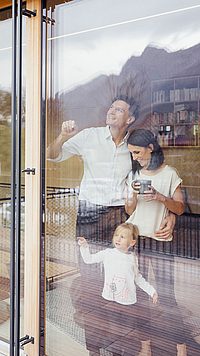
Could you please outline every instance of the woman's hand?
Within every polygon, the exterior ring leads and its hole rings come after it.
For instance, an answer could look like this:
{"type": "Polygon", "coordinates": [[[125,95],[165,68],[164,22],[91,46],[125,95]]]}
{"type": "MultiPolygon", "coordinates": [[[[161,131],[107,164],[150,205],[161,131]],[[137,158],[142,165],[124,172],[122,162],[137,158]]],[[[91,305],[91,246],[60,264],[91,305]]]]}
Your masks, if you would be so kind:
{"type": "Polygon", "coordinates": [[[141,184],[140,181],[133,181],[131,184],[131,185],[133,189],[133,194],[138,195],[136,194],[140,194],[146,201],[156,200],[160,201],[164,200],[164,196],[157,191],[156,190],[153,186],[149,185],[148,186],[149,189],[144,191],[144,193],[140,193],[141,184]]]}
{"type": "Polygon", "coordinates": [[[164,196],[156,190],[153,186],[149,185],[149,189],[145,191],[144,192],[143,197],[145,201],[149,201],[156,200],[162,202],[164,201],[164,196]]]}
{"type": "Polygon", "coordinates": [[[135,194],[139,194],[140,189],[141,185],[139,181],[132,181],[131,186],[133,190],[134,195],[135,194]]]}
{"type": "Polygon", "coordinates": [[[78,245],[80,246],[87,247],[88,245],[87,240],[83,237],[77,237],[78,241],[78,245]]]}

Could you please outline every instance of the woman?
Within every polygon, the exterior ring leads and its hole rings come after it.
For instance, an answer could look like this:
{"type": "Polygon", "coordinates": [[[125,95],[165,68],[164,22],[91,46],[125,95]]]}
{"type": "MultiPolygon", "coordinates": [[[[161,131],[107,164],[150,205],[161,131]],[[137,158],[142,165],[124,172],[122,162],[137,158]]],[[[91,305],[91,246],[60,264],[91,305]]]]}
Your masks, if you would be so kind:
{"type": "MultiPolygon", "coordinates": [[[[126,204],[126,212],[131,216],[128,221],[139,226],[140,235],[154,238],[158,240],[162,240],[159,238],[155,237],[155,233],[159,228],[164,218],[171,212],[180,216],[184,211],[184,203],[180,185],[182,181],[175,169],[165,164],[163,152],[154,136],[149,130],[139,129],[131,133],[128,139],[128,148],[132,156],[132,176],[134,180],[132,185],[133,191],[131,198],[129,198],[126,204]],[[152,182],[145,194],[138,195],[140,188],[140,184],[138,181],[143,179],[148,179],[152,182]],[[143,223],[145,217],[145,224],[143,223]]],[[[168,236],[161,239],[167,241],[172,240],[172,236],[168,236]]]]}
{"type": "MultiPolygon", "coordinates": [[[[163,219],[171,213],[181,215],[184,211],[184,201],[180,186],[182,181],[176,170],[165,163],[163,152],[156,139],[150,131],[143,129],[139,129],[132,132],[128,139],[128,148],[132,156],[132,174],[131,178],[132,193],[126,203],[126,211],[130,216],[127,222],[137,225],[139,229],[139,233],[142,238],[149,239],[155,239],[169,244],[172,239],[172,235],[164,238],[159,238],[155,236],[155,232],[159,227],[163,219]],[[139,181],[143,179],[150,180],[151,184],[146,187],[144,194],[140,194],[141,185],[139,181]]],[[[151,264],[151,271],[153,270],[155,278],[155,282],[160,304],[162,311],[160,316],[152,318],[150,334],[151,333],[153,352],[154,356],[175,355],[175,349],[177,349],[177,355],[186,356],[186,347],[185,343],[187,339],[185,333],[180,311],[179,311],[174,292],[174,274],[173,257],[169,259],[171,263],[165,264],[169,267],[166,274],[165,270],[165,276],[167,275],[168,281],[164,286],[163,279],[159,278],[160,271],[154,260],[150,258],[146,265],[146,260],[149,257],[145,257],[145,265],[149,266],[149,261],[151,264]]],[[[148,278],[148,270],[143,271],[144,277],[148,278]]]]}

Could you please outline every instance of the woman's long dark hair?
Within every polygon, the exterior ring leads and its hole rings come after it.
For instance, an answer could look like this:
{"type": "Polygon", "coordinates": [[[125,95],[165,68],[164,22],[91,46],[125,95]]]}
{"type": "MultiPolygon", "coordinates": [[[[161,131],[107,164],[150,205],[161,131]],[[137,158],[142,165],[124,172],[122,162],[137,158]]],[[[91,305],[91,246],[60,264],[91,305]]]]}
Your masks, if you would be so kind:
{"type": "MultiPolygon", "coordinates": [[[[145,147],[146,149],[151,143],[153,146],[153,150],[151,154],[151,158],[150,163],[147,169],[150,170],[154,170],[160,167],[164,161],[164,155],[162,149],[151,131],[144,129],[138,129],[133,131],[132,131],[129,136],[127,142],[128,144],[141,147],[145,147]]],[[[131,154],[132,162],[132,166],[133,174],[135,174],[135,172],[139,172],[142,167],[139,163],[138,161],[134,160],[133,159],[131,154]]]]}

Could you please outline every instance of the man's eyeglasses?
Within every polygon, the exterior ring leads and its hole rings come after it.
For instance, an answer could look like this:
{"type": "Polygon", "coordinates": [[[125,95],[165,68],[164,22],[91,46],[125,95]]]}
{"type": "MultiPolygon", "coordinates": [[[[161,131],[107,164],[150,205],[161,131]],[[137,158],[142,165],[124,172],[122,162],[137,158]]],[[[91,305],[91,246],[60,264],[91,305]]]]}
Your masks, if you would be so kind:
{"type": "Polygon", "coordinates": [[[117,112],[121,113],[125,113],[127,110],[128,109],[119,108],[121,107],[116,107],[112,105],[111,104],[110,109],[113,109],[117,112]]]}

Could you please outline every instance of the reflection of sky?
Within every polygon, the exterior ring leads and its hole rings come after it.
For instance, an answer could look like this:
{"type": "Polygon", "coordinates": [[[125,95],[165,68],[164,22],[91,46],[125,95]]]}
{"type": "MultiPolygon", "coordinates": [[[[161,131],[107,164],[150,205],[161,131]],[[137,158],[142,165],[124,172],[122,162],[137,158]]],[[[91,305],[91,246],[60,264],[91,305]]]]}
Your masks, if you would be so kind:
{"type": "Polygon", "coordinates": [[[0,22],[0,76],[0,89],[1,87],[10,88],[11,86],[11,64],[12,52],[11,48],[12,38],[12,30],[11,19],[3,21],[0,22]]]}
{"type": "Polygon", "coordinates": [[[120,0],[80,0],[78,1],[74,1],[64,5],[55,7],[58,9],[56,15],[57,24],[56,28],[57,34],[60,35],[93,28],[131,20],[154,15],[186,8],[194,6],[200,6],[199,0],[170,0],[166,1],[154,0],[142,0],[139,4],[137,1],[137,7],[135,1],[131,0],[124,0],[123,2],[120,0]],[[62,21],[64,17],[65,21],[62,21]]]}
{"type": "MultiPolygon", "coordinates": [[[[170,51],[187,48],[199,43],[200,33],[199,19],[200,9],[199,0],[169,0],[165,2],[158,0],[143,0],[135,5],[135,1],[131,0],[86,0],[78,0],[57,6],[53,16],[56,20],[56,24],[53,28],[53,32],[52,36],[58,38],[51,41],[54,55],[54,92],[68,88],[68,89],[85,82],[101,74],[119,73],[123,65],[131,55],[140,55],[144,49],[148,44],[166,48],[170,51]],[[174,13],[163,15],[164,12],[177,11],[174,13]],[[105,27],[113,24],[119,24],[112,27],[105,27]],[[187,12],[178,10],[188,8],[187,12]],[[198,8],[190,9],[193,6],[199,6],[198,8]],[[95,28],[100,28],[94,31],[90,31],[95,28]],[[87,31],[83,33],[79,32],[87,31]]],[[[11,44],[11,20],[7,20],[0,22],[0,33],[5,35],[0,36],[0,86],[10,86],[11,78],[11,49],[7,49],[11,44]]]]}
{"type": "Polygon", "coordinates": [[[132,0],[127,0],[123,2],[123,7],[121,1],[105,0],[100,1],[94,0],[84,0],[70,3],[56,7],[55,13],[53,16],[56,20],[56,25],[53,29],[52,40],[48,43],[52,42],[55,63],[54,72],[54,91],[69,89],[92,79],[101,74],[109,74],[113,73],[118,74],[128,58],[134,55],[140,55],[146,46],[150,44],[159,47],[165,48],[169,51],[175,51],[181,49],[187,48],[199,43],[200,33],[199,19],[200,11],[200,7],[199,1],[189,1],[171,0],[165,3],[158,0],[149,1],[145,0],[141,1],[141,7],[137,2],[137,8],[132,0]],[[179,10],[187,7],[198,6],[193,9],[191,8],[186,11],[178,11],[179,10]],[[177,11],[173,13],[163,15],[164,12],[169,12],[171,11],[177,11]],[[123,23],[112,27],[108,26],[118,23],[123,23]],[[150,17],[160,13],[161,16],[150,17]]]}
{"type": "MultiPolygon", "coordinates": [[[[0,21],[0,88],[9,89],[10,91],[11,85],[12,63],[12,20],[10,19],[6,19],[8,20],[0,21]]],[[[23,30],[25,29],[25,21],[23,17],[23,30]]],[[[23,31],[23,37],[23,41],[25,41],[25,31],[23,31]]]]}

